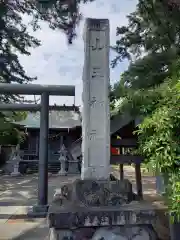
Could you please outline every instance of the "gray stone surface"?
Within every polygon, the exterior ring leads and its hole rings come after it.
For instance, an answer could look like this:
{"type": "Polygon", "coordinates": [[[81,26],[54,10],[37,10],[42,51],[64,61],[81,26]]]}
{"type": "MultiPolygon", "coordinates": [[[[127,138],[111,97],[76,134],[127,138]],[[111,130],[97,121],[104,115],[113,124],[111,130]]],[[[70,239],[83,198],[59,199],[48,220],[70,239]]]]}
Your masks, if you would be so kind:
{"type": "Polygon", "coordinates": [[[51,206],[49,207],[48,214],[49,223],[50,227],[60,228],[64,229],[65,228],[89,227],[108,226],[120,225],[133,224],[150,224],[155,221],[156,215],[153,209],[145,208],[146,209],[139,208],[138,204],[133,205],[132,198],[132,187],[128,180],[120,181],[111,181],[101,180],[97,181],[89,180],[76,180],[74,183],[65,185],[58,191],[51,206]]]}
{"type": "Polygon", "coordinates": [[[101,228],[100,229],[96,231],[95,235],[93,236],[92,240],[99,240],[103,239],[104,240],[124,240],[128,239],[126,238],[125,237],[118,234],[118,235],[109,230],[101,228]]]}
{"type": "Polygon", "coordinates": [[[79,235],[83,234],[80,230],[85,228],[94,229],[101,227],[108,227],[112,230],[108,233],[116,240],[118,234],[119,239],[123,239],[123,237],[119,232],[117,235],[117,228],[113,228],[116,226],[121,226],[120,230],[125,231],[127,240],[140,240],[144,238],[144,240],[156,240],[151,229],[146,227],[141,230],[141,228],[135,228],[134,225],[153,225],[156,219],[154,208],[147,205],[143,207],[143,201],[140,205],[138,202],[132,201],[132,184],[127,180],[122,181],[92,180],[76,180],[70,184],[65,184],[57,191],[52,204],[49,208],[48,217],[49,226],[52,230],[52,240],[62,240],[57,233],[62,233],[66,230],[69,231],[73,231],[73,239],[82,239],[76,237],[76,233],[74,229],[79,229],[79,235]],[[148,238],[149,231],[152,234],[153,238],[148,238]],[[126,235],[130,233],[133,233],[133,237],[126,235]],[[135,230],[140,232],[138,236],[135,232],[135,230]],[[125,230],[124,225],[129,229],[125,230]]]}
{"type": "Polygon", "coordinates": [[[50,228],[49,239],[50,240],[73,240],[73,232],[69,230],[56,230],[52,228],[50,228]]]}
{"type": "Polygon", "coordinates": [[[157,237],[156,233],[154,231],[150,226],[143,225],[141,226],[122,226],[116,227],[118,226],[112,227],[88,228],[80,228],[71,230],[65,229],[57,229],[51,228],[50,231],[49,239],[52,240],[81,240],[85,239],[94,240],[142,240],[158,240],[157,237]]]}
{"type": "Polygon", "coordinates": [[[67,207],[65,206],[67,205],[76,203],[80,205],[78,206],[94,207],[101,206],[101,207],[106,206],[120,206],[123,204],[131,202],[133,200],[132,185],[128,180],[118,181],[120,180],[114,181],[100,180],[94,181],[96,180],[90,180],[85,179],[87,180],[77,180],[70,184],[67,184],[61,187],[61,190],[57,193],[55,198],[55,202],[58,203],[58,196],[59,198],[59,206],[67,207]]]}
{"type": "Polygon", "coordinates": [[[60,168],[59,175],[61,176],[65,176],[67,175],[66,166],[66,162],[68,161],[67,158],[67,151],[64,145],[65,144],[63,144],[60,150],[59,163],[60,161],[60,168]]]}
{"type": "Polygon", "coordinates": [[[157,240],[157,237],[152,228],[145,226],[135,226],[131,227],[125,226],[127,227],[116,227],[111,229],[105,228],[100,228],[97,230],[92,238],[92,240],[102,240],[100,239],[107,240],[157,240]]]}
{"type": "MultiPolygon", "coordinates": [[[[40,219],[34,218],[32,219],[27,216],[27,211],[30,206],[37,204],[37,180],[38,176],[35,174],[21,177],[13,178],[9,176],[0,176],[0,190],[3,184],[3,191],[0,191],[0,239],[3,240],[45,240],[49,240],[48,236],[49,234],[49,226],[44,219],[40,219]]],[[[49,202],[52,202],[53,193],[54,193],[57,187],[68,182],[74,181],[79,175],[69,177],[65,177],[52,175],[49,179],[48,183],[49,187],[49,202]]]]}
{"type": "Polygon", "coordinates": [[[13,170],[10,175],[14,177],[20,176],[21,174],[19,171],[19,164],[21,160],[20,152],[19,148],[21,147],[18,145],[17,145],[12,157],[13,169],[13,170]]]}
{"type": "Polygon", "coordinates": [[[82,156],[83,154],[81,177],[83,179],[93,178],[98,179],[108,179],[110,170],[110,122],[109,99],[109,19],[86,19],[84,34],[84,43],[85,56],[83,74],[83,94],[82,99],[83,103],[82,118],[82,156]]]}
{"type": "Polygon", "coordinates": [[[68,208],[61,211],[57,208],[51,208],[48,218],[49,222],[49,226],[61,229],[71,229],[81,227],[97,227],[101,226],[132,225],[150,224],[154,223],[155,219],[155,214],[153,211],[145,210],[144,211],[135,209],[128,209],[124,206],[116,210],[115,207],[109,208],[98,208],[100,207],[92,208],[74,206],[72,209],[72,206],[69,206],[69,211],[68,208]]]}

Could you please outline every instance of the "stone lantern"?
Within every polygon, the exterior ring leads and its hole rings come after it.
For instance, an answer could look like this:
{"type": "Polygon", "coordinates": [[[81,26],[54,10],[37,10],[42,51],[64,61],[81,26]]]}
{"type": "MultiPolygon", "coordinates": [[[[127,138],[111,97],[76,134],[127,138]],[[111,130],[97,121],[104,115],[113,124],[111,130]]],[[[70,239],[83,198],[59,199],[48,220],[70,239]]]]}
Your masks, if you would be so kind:
{"type": "Polygon", "coordinates": [[[63,144],[60,150],[60,154],[59,158],[60,164],[60,168],[59,175],[64,176],[68,175],[67,174],[66,168],[67,156],[67,151],[64,145],[65,144],[63,144]]]}
{"type": "Polygon", "coordinates": [[[19,164],[21,160],[20,153],[19,145],[17,145],[12,158],[13,167],[13,171],[11,172],[11,176],[18,176],[22,174],[19,172],[19,164]]]}

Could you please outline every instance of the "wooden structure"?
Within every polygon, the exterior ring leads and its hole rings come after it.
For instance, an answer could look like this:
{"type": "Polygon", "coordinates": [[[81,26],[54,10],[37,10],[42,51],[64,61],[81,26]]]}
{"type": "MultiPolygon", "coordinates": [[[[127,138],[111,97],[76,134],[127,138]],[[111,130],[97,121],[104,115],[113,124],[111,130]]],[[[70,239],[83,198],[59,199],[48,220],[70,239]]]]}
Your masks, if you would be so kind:
{"type": "MultiPolygon", "coordinates": [[[[137,124],[137,120],[132,118],[129,116],[117,116],[111,120],[111,165],[119,165],[120,175],[120,179],[124,179],[124,175],[123,166],[126,164],[135,164],[135,168],[137,189],[138,198],[143,199],[141,176],[140,166],[143,159],[141,156],[133,155],[130,153],[131,149],[135,149],[138,145],[137,141],[137,137],[133,133],[136,129],[137,124]]],[[[55,171],[59,172],[59,151],[61,143],[63,136],[63,142],[69,151],[70,153],[68,161],[70,166],[73,161],[77,161],[77,158],[81,156],[81,124],[80,120],[73,120],[73,114],[71,113],[67,114],[67,116],[62,118],[62,112],[59,116],[55,114],[50,115],[49,138],[49,165],[53,172],[55,171]]],[[[21,123],[27,130],[27,138],[21,148],[24,152],[24,156],[23,158],[25,162],[30,161],[32,166],[32,162],[37,162],[36,165],[38,164],[39,154],[39,129],[38,116],[30,113],[28,119],[21,123]]]]}
{"type": "MultiPolygon", "coordinates": [[[[53,172],[58,172],[60,169],[60,164],[59,160],[61,145],[62,147],[63,143],[68,150],[75,141],[81,137],[81,122],[79,113],[72,111],[49,111],[49,121],[48,144],[48,171],[53,172]]],[[[22,172],[26,172],[26,170],[34,172],[38,172],[39,150],[40,128],[40,114],[37,112],[29,112],[26,119],[17,124],[23,127],[26,132],[26,137],[25,141],[21,145],[21,153],[22,159],[20,163],[20,167],[22,170],[22,172]]],[[[78,169],[74,165],[77,165],[77,160],[75,155],[69,151],[68,152],[68,162],[72,163],[73,166],[69,169],[73,170],[78,169]]]]}
{"type": "MultiPolygon", "coordinates": [[[[49,129],[49,139],[48,137],[49,142],[49,146],[48,150],[49,152],[48,157],[48,161],[51,162],[57,161],[59,156],[59,151],[62,144],[63,142],[67,148],[80,137],[81,133],[81,129],[82,128],[78,127],[76,128],[70,129],[66,128],[58,129],[53,128],[49,129]]],[[[24,160],[30,160],[28,161],[37,160],[39,157],[39,129],[32,128],[28,128],[27,131],[27,136],[25,141],[21,146],[21,150],[24,152],[23,157],[24,160]]]]}
{"type": "Polygon", "coordinates": [[[138,144],[137,141],[137,137],[133,133],[136,129],[136,124],[137,122],[135,120],[129,119],[130,121],[117,131],[111,136],[111,147],[120,150],[116,152],[120,153],[118,154],[114,154],[111,150],[111,164],[114,165],[119,165],[120,177],[121,180],[125,179],[124,178],[124,172],[123,168],[124,164],[135,164],[135,172],[136,178],[137,194],[140,200],[141,199],[143,198],[142,187],[141,171],[141,167],[140,167],[143,160],[143,157],[136,155],[134,155],[131,153],[133,149],[137,148],[138,144]]]}

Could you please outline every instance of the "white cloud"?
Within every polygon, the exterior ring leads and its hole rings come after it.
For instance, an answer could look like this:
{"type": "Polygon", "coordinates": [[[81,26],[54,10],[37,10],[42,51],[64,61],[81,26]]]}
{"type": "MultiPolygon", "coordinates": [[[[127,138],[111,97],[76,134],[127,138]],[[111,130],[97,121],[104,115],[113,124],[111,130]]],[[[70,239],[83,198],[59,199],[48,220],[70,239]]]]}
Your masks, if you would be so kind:
{"type": "MultiPolygon", "coordinates": [[[[24,56],[20,56],[20,60],[28,74],[31,76],[37,76],[38,80],[34,83],[41,84],[53,84],[57,85],[61,84],[74,85],[76,86],[76,103],[77,105],[81,104],[81,96],[82,86],[81,82],[83,65],[83,57],[84,55],[82,35],[84,21],[83,19],[78,29],[78,36],[73,45],[69,46],[65,35],[59,31],[52,31],[45,22],[41,23],[41,30],[33,33],[33,35],[42,41],[42,46],[31,50],[31,57],[24,56]]],[[[126,15],[135,10],[136,0],[124,0],[120,1],[114,0],[96,0],[95,2],[81,6],[81,11],[85,19],[86,17],[101,18],[108,18],[110,21],[110,32],[111,44],[115,43],[116,39],[116,27],[127,24],[127,20],[126,15]]],[[[115,81],[119,80],[120,73],[127,67],[127,63],[122,63],[115,69],[111,70],[111,81],[115,81]]],[[[51,97],[51,105],[55,102],[60,105],[63,104],[72,104],[73,100],[72,97],[51,97]]],[[[114,53],[109,56],[113,57],[114,53]]],[[[27,21],[26,17],[24,21],[27,21]]]]}

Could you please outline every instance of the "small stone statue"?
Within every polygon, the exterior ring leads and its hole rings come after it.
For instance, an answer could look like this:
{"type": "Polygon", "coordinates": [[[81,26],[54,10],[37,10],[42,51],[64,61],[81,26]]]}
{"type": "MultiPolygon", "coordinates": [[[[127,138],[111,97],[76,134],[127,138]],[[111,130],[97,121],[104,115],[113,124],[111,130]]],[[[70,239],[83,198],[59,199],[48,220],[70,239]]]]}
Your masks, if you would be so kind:
{"type": "Polygon", "coordinates": [[[66,176],[67,174],[66,164],[67,160],[67,153],[66,149],[64,145],[62,145],[60,152],[59,160],[60,162],[60,168],[59,175],[66,176]]]}
{"type": "Polygon", "coordinates": [[[21,160],[20,153],[20,148],[19,144],[17,145],[12,158],[12,161],[14,165],[13,164],[14,169],[13,167],[13,172],[11,172],[11,176],[18,176],[22,174],[19,172],[19,164],[21,160]]]}

